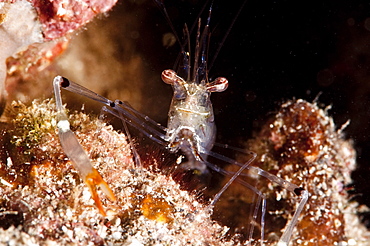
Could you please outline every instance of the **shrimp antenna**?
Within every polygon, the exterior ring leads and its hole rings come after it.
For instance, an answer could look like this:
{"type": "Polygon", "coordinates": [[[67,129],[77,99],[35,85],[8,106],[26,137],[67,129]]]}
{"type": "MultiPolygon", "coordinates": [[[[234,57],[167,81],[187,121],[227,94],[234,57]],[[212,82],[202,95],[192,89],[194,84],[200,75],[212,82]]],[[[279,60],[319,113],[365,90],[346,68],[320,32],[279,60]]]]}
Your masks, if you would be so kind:
{"type": "MultiPolygon", "coordinates": [[[[196,26],[198,21],[200,17],[203,13],[206,7],[207,7],[210,0],[207,0],[200,11],[199,12],[190,30],[190,34],[193,31],[196,26]]],[[[213,0],[212,3],[211,5],[213,5],[213,0]]]]}
{"type": "Polygon", "coordinates": [[[181,50],[183,50],[184,45],[181,45],[181,42],[179,37],[169,16],[166,8],[163,2],[163,0],[154,0],[154,1],[157,5],[162,13],[166,19],[171,29],[174,34],[177,41],[181,46],[181,50]]]}
{"type": "MultiPolygon", "coordinates": [[[[187,63],[189,64],[190,58],[190,56],[186,53],[184,47],[187,45],[191,46],[190,45],[190,33],[192,33],[197,24],[200,17],[204,11],[210,0],[207,0],[200,11],[199,12],[196,18],[196,20],[193,24],[189,30],[187,26],[184,27],[184,37],[183,41],[181,41],[168,14],[167,10],[164,4],[163,0],[154,0],[154,1],[166,19],[176,39],[180,46],[181,50],[181,51],[176,60],[174,64],[174,69],[178,66],[181,55],[183,55],[185,60],[187,59],[189,60],[184,62],[185,69],[189,69],[189,73],[186,74],[188,79],[190,79],[190,71],[189,67],[186,66],[186,62],[187,63]]],[[[190,46],[188,50],[190,51],[190,46]]],[[[212,4],[213,6],[213,2],[212,0],[212,4]]]]}
{"type": "Polygon", "coordinates": [[[200,56],[201,60],[201,64],[197,69],[197,73],[200,78],[197,79],[202,83],[208,83],[208,70],[207,66],[208,56],[210,37],[211,36],[210,29],[210,24],[211,16],[213,5],[213,0],[209,9],[209,12],[206,24],[202,33],[200,42],[201,48],[201,52],[200,56]]]}
{"type": "Polygon", "coordinates": [[[242,5],[239,9],[237,13],[233,19],[230,25],[230,26],[226,32],[226,33],[223,38],[218,47],[213,57],[211,62],[210,62],[208,67],[210,71],[218,55],[226,40],[230,33],[230,32],[234,25],[241,12],[245,5],[247,1],[248,0],[244,0],[243,4],[242,5]]]}
{"type": "MultiPolygon", "coordinates": [[[[183,55],[183,69],[185,70],[186,76],[188,79],[190,75],[189,63],[190,57],[189,53],[186,53],[184,48],[186,44],[190,43],[189,38],[189,31],[186,25],[185,24],[184,31],[184,38],[185,36],[184,42],[181,41],[176,30],[175,29],[173,24],[169,16],[166,8],[164,4],[163,0],[154,0],[160,10],[165,18],[173,33],[179,45],[180,45],[181,51],[177,58],[176,59],[174,66],[174,68],[178,66],[181,55],[183,55]]],[[[185,75],[183,74],[182,74],[180,75],[185,75]]]]}
{"type": "MultiPolygon", "coordinates": [[[[181,57],[181,53],[183,56],[183,63],[181,68],[185,70],[186,79],[191,79],[191,71],[190,67],[191,57],[191,52],[185,52],[184,48],[187,43],[188,47],[188,51],[190,51],[191,47],[190,46],[190,35],[189,30],[186,23],[185,23],[183,31],[184,33],[184,39],[185,41],[180,54],[178,56],[174,65],[174,69],[179,66],[179,61],[181,57]]],[[[183,76],[183,74],[180,74],[180,76],[183,76]]]]}

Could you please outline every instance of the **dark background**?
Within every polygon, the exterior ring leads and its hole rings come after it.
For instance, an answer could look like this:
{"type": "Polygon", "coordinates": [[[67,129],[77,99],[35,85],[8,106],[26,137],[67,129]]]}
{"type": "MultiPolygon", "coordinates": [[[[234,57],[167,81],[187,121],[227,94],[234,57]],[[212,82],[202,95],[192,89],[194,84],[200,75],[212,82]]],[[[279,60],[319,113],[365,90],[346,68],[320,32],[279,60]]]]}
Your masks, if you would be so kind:
{"type": "MultiPolygon", "coordinates": [[[[333,117],[338,129],[348,120],[352,121],[345,131],[345,138],[353,140],[357,153],[358,168],[353,174],[354,182],[351,186],[353,198],[361,203],[370,206],[370,184],[367,180],[370,175],[370,138],[369,128],[370,121],[370,3],[366,1],[295,1],[291,0],[269,1],[247,1],[231,30],[230,25],[244,1],[218,1],[213,2],[211,25],[212,34],[209,56],[211,60],[225,35],[230,29],[229,34],[209,74],[212,79],[221,76],[229,79],[229,88],[225,92],[215,93],[212,98],[218,130],[217,141],[237,146],[247,140],[284,101],[295,98],[300,98],[311,102],[319,95],[318,102],[321,107],[332,106],[329,114],[333,117]]],[[[107,18],[118,18],[126,11],[136,12],[140,26],[137,32],[140,37],[135,40],[136,48],[141,54],[148,72],[159,75],[157,80],[147,82],[142,90],[145,100],[141,111],[161,123],[166,124],[167,113],[172,94],[172,88],[160,81],[160,73],[165,69],[172,68],[180,50],[178,43],[168,48],[163,46],[162,38],[165,33],[171,32],[171,28],[159,9],[153,1],[131,1],[120,1],[107,18]]],[[[181,37],[184,23],[192,26],[206,1],[173,1],[164,1],[176,33],[181,37]]],[[[364,223],[370,226],[370,216],[365,214],[364,223]]],[[[202,19],[207,19],[209,4],[207,4],[202,19]]]]}

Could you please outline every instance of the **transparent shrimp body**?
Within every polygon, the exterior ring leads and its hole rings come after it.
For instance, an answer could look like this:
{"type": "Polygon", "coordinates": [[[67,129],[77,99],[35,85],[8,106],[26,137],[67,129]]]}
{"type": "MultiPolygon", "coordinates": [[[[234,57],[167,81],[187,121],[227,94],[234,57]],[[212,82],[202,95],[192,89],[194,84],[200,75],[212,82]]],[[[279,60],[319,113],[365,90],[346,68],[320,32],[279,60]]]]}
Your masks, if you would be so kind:
{"type": "Polygon", "coordinates": [[[216,135],[216,127],[214,121],[214,115],[212,105],[210,98],[211,92],[215,91],[220,92],[227,88],[228,82],[225,78],[218,78],[212,83],[205,83],[205,80],[198,84],[194,81],[186,81],[179,76],[172,70],[165,70],[162,74],[162,80],[167,83],[172,85],[174,92],[168,116],[168,121],[166,135],[169,149],[175,153],[179,148],[185,153],[188,159],[186,168],[191,169],[197,169],[204,173],[206,166],[202,161],[208,156],[204,154],[212,149],[216,135]]]}
{"type": "MultiPolygon", "coordinates": [[[[172,152],[176,152],[180,148],[189,160],[181,166],[186,169],[196,169],[203,173],[206,171],[206,160],[209,152],[212,148],[214,144],[216,135],[216,128],[214,120],[214,115],[210,96],[212,92],[221,92],[227,89],[228,85],[228,79],[220,77],[211,82],[208,81],[207,57],[210,37],[209,27],[211,14],[211,8],[203,32],[200,34],[201,22],[199,18],[195,45],[194,60],[192,71],[190,64],[191,60],[190,53],[184,50],[185,44],[181,46],[182,63],[179,67],[181,72],[185,78],[181,77],[174,71],[169,69],[162,72],[161,78],[166,84],[171,84],[174,92],[168,115],[168,123],[165,138],[168,143],[168,147],[172,152]]],[[[190,50],[189,32],[185,24],[185,34],[188,38],[187,42],[190,50]]]]}

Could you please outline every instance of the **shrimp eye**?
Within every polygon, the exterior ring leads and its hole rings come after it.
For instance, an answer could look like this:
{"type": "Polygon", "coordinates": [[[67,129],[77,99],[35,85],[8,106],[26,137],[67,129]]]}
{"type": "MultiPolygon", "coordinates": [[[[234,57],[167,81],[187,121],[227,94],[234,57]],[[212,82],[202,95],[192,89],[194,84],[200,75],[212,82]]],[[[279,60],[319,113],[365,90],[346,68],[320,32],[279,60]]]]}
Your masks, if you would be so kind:
{"type": "Polygon", "coordinates": [[[220,78],[217,78],[213,81],[207,84],[206,86],[208,91],[211,92],[221,92],[227,89],[228,87],[228,81],[227,79],[223,77],[218,77],[220,78]]]}
{"type": "Polygon", "coordinates": [[[186,90],[184,87],[185,82],[182,78],[178,76],[176,72],[170,69],[169,69],[162,71],[161,77],[164,82],[173,86],[174,93],[174,97],[178,100],[181,100],[185,98],[186,96],[186,90]]]}
{"type": "Polygon", "coordinates": [[[178,79],[178,77],[175,71],[174,71],[170,69],[166,69],[168,70],[164,70],[161,75],[161,78],[165,83],[173,85],[178,79]]]}

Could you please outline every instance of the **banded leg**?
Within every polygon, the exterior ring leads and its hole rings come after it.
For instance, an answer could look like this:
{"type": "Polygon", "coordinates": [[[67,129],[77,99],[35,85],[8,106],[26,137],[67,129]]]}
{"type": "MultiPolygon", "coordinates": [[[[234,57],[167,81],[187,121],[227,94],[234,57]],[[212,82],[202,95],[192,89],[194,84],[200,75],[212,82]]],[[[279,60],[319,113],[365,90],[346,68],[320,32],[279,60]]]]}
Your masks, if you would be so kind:
{"type": "Polygon", "coordinates": [[[62,147],[64,151],[68,158],[72,161],[74,168],[78,171],[79,175],[88,187],[91,193],[93,199],[97,207],[102,215],[106,216],[104,209],[97,193],[96,186],[100,187],[110,200],[115,201],[116,199],[114,194],[107,184],[96,169],[92,165],[88,156],[85,151],[79,143],[74,133],[70,129],[70,124],[64,108],[62,104],[61,95],[60,85],[62,81],[62,77],[56,76],[53,82],[56,103],[57,111],[57,121],[58,133],[62,147]]]}

